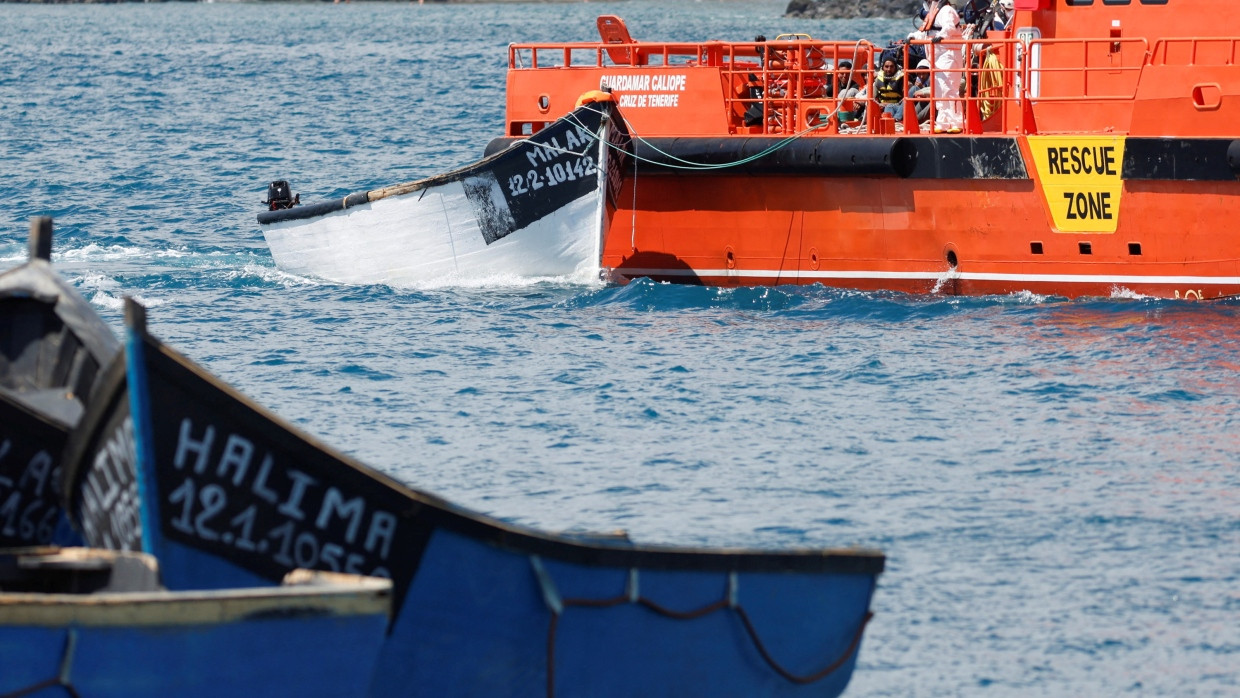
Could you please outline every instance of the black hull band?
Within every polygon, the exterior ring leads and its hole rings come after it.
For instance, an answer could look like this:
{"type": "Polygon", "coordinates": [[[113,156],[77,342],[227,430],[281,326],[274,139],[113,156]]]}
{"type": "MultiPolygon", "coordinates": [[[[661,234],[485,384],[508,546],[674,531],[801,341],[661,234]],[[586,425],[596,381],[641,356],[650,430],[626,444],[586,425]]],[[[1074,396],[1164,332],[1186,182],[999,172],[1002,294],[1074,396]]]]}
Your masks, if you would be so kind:
{"type": "Polygon", "coordinates": [[[1150,138],[1130,138],[1126,140],[1122,174],[1123,180],[1168,181],[1235,181],[1240,173],[1240,140],[1222,139],[1150,138]]]}
{"type": "Polygon", "coordinates": [[[793,140],[767,137],[685,137],[640,139],[634,141],[639,173],[666,174],[687,170],[697,173],[716,171],[721,174],[851,176],[862,175],[908,177],[917,168],[918,150],[911,140],[898,137],[838,137],[816,138],[800,137],[793,140]]]}

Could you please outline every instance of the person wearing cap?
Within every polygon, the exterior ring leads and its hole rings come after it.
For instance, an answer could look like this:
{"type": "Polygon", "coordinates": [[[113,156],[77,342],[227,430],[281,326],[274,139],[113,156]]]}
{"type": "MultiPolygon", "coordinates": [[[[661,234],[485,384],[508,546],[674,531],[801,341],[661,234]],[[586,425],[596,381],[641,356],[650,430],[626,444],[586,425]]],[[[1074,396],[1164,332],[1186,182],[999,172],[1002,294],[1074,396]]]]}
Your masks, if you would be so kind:
{"type": "Polygon", "coordinates": [[[925,123],[929,117],[931,91],[930,80],[930,62],[926,59],[921,59],[914,69],[909,70],[908,89],[908,97],[919,123],[925,123]]]}
{"type": "Polygon", "coordinates": [[[959,15],[953,5],[953,0],[933,0],[924,3],[927,14],[921,28],[908,36],[912,39],[929,39],[935,44],[930,47],[934,68],[933,89],[936,115],[934,129],[935,133],[960,133],[964,127],[963,107],[960,95],[963,60],[961,48],[957,46],[940,44],[941,40],[956,41],[963,37],[959,15]]]}

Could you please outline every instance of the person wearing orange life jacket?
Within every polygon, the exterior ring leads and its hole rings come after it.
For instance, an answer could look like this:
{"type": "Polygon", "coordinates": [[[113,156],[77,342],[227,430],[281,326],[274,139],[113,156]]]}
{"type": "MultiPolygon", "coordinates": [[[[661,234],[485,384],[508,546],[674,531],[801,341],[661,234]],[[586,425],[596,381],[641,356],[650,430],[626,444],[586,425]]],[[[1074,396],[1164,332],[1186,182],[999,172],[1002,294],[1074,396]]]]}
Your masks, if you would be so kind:
{"type": "Polygon", "coordinates": [[[944,40],[955,41],[963,37],[959,15],[950,0],[923,1],[927,13],[926,18],[920,29],[910,34],[908,38],[921,40],[930,39],[936,44],[930,48],[934,64],[934,93],[936,117],[934,127],[935,133],[958,133],[964,129],[963,106],[960,99],[960,87],[962,80],[963,55],[959,46],[944,46],[938,43],[944,40]]]}

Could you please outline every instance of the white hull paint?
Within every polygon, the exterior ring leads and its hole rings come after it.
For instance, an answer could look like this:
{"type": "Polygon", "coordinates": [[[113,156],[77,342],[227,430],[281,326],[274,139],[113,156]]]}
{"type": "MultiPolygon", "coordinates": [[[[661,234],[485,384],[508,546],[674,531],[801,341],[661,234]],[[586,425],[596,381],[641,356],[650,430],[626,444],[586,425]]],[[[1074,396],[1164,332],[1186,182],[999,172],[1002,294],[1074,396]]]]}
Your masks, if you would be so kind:
{"type": "Polygon", "coordinates": [[[263,232],[277,267],[289,273],[351,284],[385,284],[399,287],[453,280],[463,281],[493,277],[500,274],[528,277],[598,275],[599,197],[595,194],[579,198],[547,216],[487,246],[477,218],[459,182],[381,200],[307,220],[281,222],[265,226],[263,232]]]}
{"type": "Polygon", "coordinates": [[[981,273],[955,271],[933,272],[918,272],[863,270],[840,270],[806,271],[773,269],[763,270],[741,270],[724,268],[695,269],[626,268],[622,270],[603,270],[607,275],[618,281],[646,276],[669,277],[734,277],[740,279],[758,279],[819,280],[825,281],[852,280],[993,281],[1009,281],[1026,283],[1142,285],[1217,286],[1240,285],[1240,277],[1167,275],[1093,275],[981,273]]]}
{"type": "Polygon", "coordinates": [[[429,179],[359,194],[337,201],[266,213],[258,217],[276,266],[289,273],[351,284],[382,284],[399,287],[461,283],[513,277],[534,278],[557,277],[578,281],[597,281],[607,208],[604,195],[613,185],[606,173],[619,165],[606,144],[616,138],[615,120],[607,118],[608,106],[583,107],[528,139],[466,167],[429,179]]]}

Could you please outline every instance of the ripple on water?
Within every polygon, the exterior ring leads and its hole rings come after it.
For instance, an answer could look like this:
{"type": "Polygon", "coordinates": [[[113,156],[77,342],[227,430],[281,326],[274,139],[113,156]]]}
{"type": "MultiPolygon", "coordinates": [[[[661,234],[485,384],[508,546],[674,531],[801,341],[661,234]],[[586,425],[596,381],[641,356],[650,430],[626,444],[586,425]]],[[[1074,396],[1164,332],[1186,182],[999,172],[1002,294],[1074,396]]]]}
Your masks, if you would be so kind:
{"type": "Polygon", "coordinates": [[[268,181],[286,178],[309,201],[431,175],[472,160],[502,127],[505,46],[514,41],[592,40],[597,13],[622,12],[637,36],[670,40],[737,39],[802,30],[827,39],[861,35],[877,44],[907,33],[907,22],[782,20],[785,1],[693,3],[437,4],[173,4],[157,6],[12,6],[0,28],[0,52],[23,71],[0,71],[0,112],[9,222],[0,229],[0,267],[24,261],[28,219],[41,213],[56,216],[55,263],[116,330],[126,294],[148,303],[151,332],[303,429],[406,482],[506,519],[556,530],[627,532],[637,541],[769,548],[850,545],[882,548],[889,556],[849,695],[1232,695],[1240,692],[1240,555],[1240,423],[1240,301],[1201,304],[1147,299],[1117,287],[1108,298],[1073,301],[1027,293],[985,298],[920,297],[808,287],[718,289],[637,281],[619,287],[582,276],[536,279],[506,276],[405,288],[343,286],[287,274],[274,267],[255,221],[268,181]]]}

